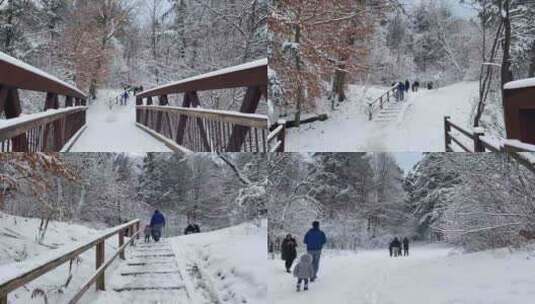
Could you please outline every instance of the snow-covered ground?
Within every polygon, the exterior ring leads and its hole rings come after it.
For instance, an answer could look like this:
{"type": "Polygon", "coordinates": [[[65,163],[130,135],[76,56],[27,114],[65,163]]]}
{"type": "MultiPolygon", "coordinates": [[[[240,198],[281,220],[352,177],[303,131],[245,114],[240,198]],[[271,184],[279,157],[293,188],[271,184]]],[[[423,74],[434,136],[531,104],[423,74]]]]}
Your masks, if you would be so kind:
{"type": "Polygon", "coordinates": [[[411,248],[411,257],[389,258],[387,250],[367,250],[356,253],[348,252],[325,252],[321,261],[319,279],[310,285],[310,291],[295,292],[296,280],[284,270],[283,261],[275,260],[270,262],[270,292],[272,303],[285,304],[317,304],[331,303],[348,304],[430,304],[523,304],[532,302],[535,295],[535,277],[533,273],[533,265],[535,258],[535,252],[526,250],[511,253],[507,248],[470,254],[461,254],[456,250],[434,244],[411,248]]]}
{"type": "Polygon", "coordinates": [[[211,232],[170,238],[161,243],[140,244],[130,255],[129,263],[146,265],[128,265],[124,262],[110,279],[111,287],[109,292],[101,293],[88,303],[168,303],[201,304],[218,303],[241,304],[247,303],[256,304],[267,303],[267,271],[268,267],[266,242],[267,234],[267,220],[259,226],[249,223],[211,232]],[[116,292],[112,289],[124,289],[142,287],[168,287],[170,290],[145,290],[116,292]],[[123,275],[133,272],[153,272],[134,277],[123,275]]]}
{"type": "MultiPolygon", "coordinates": [[[[250,223],[211,232],[165,239],[163,242],[146,244],[139,241],[135,247],[127,247],[127,261],[116,260],[106,272],[106,292],[96,292],[93,287],[87,291],[80,303],[156,303],[160,304],[169,303],[199,304],[218,303],[240,304],[245,303],[267,303],[267,273],[268,265],[266,251],[267,224],[265,220],[260,226],[250,223]],[[130,290],[130,288],[148,287],[148,290],[130,290]]],[[[51,221],[44,243],[39,244],[34,240],[39,224],[39,219],[16,217],[0,213],[0,281],[8,276],[16,270],[63,251],[67,247],[95,238],[104,232],[79,225],[51,221]]],[[[92,249],[81,255],[73,265],[73,277],[67,287],[63,287],[69,275],[69,262],[9,294],[8,304],[23,303],[43,303],[43,297],[30,297],[35,290],[42,289],[47,295],[48,303],[63,303],[70,299],[84,282],[95,272],[95,253],[92,249]]],[[[117,251],[117,237],[112,237],[106,243],[106,254],[108,258],[117,251]]]]}
{"type": "Polygon", "coordinates": [[[299,152],[315,152],[322,151],[329,152],[381,151],[400,152],[415,151],[438,152],[444,152],[444,116],[450,116],[452,121],[463,126],[468,126],[472,105],[471,99],[477,95],[477,82],[462,82],[434,90],[421,89],[416,93],[410,92],[400,108],[398,115],[388,122],[375,120],[369,121],[366,108],[369,101],[385,92],[387,88],[374,87],[369,89],[366,94],[362,94],[363,88],[356,86],[350,86],[349,101],[344,103],[334,112],[329,114],[330,118],[326,121],[303,125],[300,129],[289,129],[288,133],[287,146],[288,151],[299,152]]]}
{"type": "Polygon", "coordinates": [[[118,90],[100,90],[98,97],[90,106],[87,113],[87,128],[69,152],[170,152],[170,150],[162,143],[137,127],[135,119],[135,98],[130,96],[128,106],[121,106],[115,103],[115,98],[122,92],[118,90]]]}
{"type": "MultiPolygon", "coordinates": [[[[50,222],[44,240],[40,244],[36,240],[40,219],[26,218],[7,215],[0,212],[0,281],[21,267],[56,254],[66,248],[94,238],[103,232],[80,225],[57,222],[50,222]]],[[[93,250],[90,250],[80,256],[73,264],[72,272],[73,276],[67,287],[64,286],[69,276],[69,262],[9,294],[8,303],[23,303],[27,304],[38,303],[43,303],[43,298],[38,296],[32,299],[31,294],[36,290],[40,289],[47,293],[48,303],[61,303],[73,296],[79,286],[95,271],[95,255],[93,250]]],[[[106,242],[106,253],[108,257],[117,250],[117,242],[114,238],[106,242]]]]}

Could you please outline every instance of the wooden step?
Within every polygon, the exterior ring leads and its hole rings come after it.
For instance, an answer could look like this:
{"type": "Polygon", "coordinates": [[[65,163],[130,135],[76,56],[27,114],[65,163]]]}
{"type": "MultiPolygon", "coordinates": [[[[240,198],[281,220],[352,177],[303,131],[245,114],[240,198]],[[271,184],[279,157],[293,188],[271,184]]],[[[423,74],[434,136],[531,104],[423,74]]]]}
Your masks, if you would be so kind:
{"type": "Polygon", "coordinates": [[[133,256],[133,258],[140,258],[157,257],[175,257],[175,254],[163,254],[159,255],[155,254],[157,255],[141,255],[133,256]]]}
{"type": "Polygon", "coordinates": [[[140,262],[133,262],[127,263],[127,266],[138,266],[155,265],[162,265],[167,264],[172,265],[170,264],[175,264],[173,261],[175,260],[172,260],[168,261],[160,261],[144,262],[146,261],[140,262]]]}
{"type": "Polygon", "coordinates": [[[163,286],[165,287],[157,286],[150,286],[128,287],[118,288],[114,288],[114,291],[118,292],[131,291],[136,291],[155,290],[177,290],[184,289],[186,288],[183,285],[179,286],[163,286]]]}
{"type": "Polygon", "coordinates": [[[175,271],[156,271],[138,272],[133,272],[121,273],[121,276],[136,276],[142,275],[161,274],[166,274],[179,273],[179,271],[177,270],[175,271]]]}

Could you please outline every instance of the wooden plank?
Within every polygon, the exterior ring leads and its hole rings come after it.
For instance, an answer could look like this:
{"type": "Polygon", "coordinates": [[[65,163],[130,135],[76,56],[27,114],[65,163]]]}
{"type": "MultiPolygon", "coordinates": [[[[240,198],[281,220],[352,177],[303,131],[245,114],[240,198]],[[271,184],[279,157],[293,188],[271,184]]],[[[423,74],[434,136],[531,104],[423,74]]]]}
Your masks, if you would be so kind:
{"type": "Polygon", "coordinates": [[[7,97],[8,92],[8,88],[5,86],[1,86],[0,84],[0,113],[1,115],[4,111],[4,108],[7,97]]]}
{"type": "Polygon", "coordinates": [[[204,119],[217,121],[257,128],[262,129],[268,129],[268,117],[265,115],[225,111],[204,109],[197,109],[181,107],[175,107],[167,106],[163,107],[157,106],[139,106],[138,109],[147,110],[167,112],[173,114],[194,118],[204,118],[204,119]]]}
{"type": "Polygon", "coordinates": [[[256,62],[259,64],[249,65],[240,69],[239,66],[233,68],[216,71],[206,74],[197,76],[173,83],[151,89],[136,95],[143,98],[151,96],[165,95],[183,93],[195,91],[197,92],[201,91],[225,89],[254,86],[263,86],[267,87],[268,83],[267,71],[268,65],[267,59],[256,62]]]}
{"type": "Polygon", "coordinates": [[[97,291],[99,290],[104,291],[105,289],[105,272],[103,271],[99,273],[98,271],[103,265],[105,261],[105,242],[106,241],[102,240],[96,244],[96,270],[98,274],[96,278],[96,287],[97,291]]]}
{"type": "Polygon", "coordinates": [[[62,95],[82,98],[86,98],[86,96],[81,90],[58,79],[49,75],[43,71],[29,65],[21,61],[0,52],[0,79],[0,84],[21,89],[44,92],[50,92],[62,95]]]}
{"type": "MultiPolygon", "coordinates": [[[[183,143],[184,138],[185,130],[187,126],[187,122],[189,118],[187,114],[185,116],[183,112],[179,117],[179,122],[176,133],[177,135],[175,140],[178,145],[182,145],[183,143]]],[[[182,105],[182,109],[185,109],[190,107],[190,97],[189,92],[188,92],[184,94],[184,96],[182,105]]]]}
{"type": "MultiPolygon", "coordinates": [[[[118,238],[119,248],[121,248],[124,244],[124,230],[120,230],[118,234],[118,238]]],[[[120,259],[124,260],[126,259],[125,256],[124,251],[123,251],[121,252],[120,253],[120,259]]]]}
{"type": "Polygon", "coordinates": [[[96,246],[98,242],[105,240],[114,235],[120,230],[130,226],[139,221],[138,218],[128,223],[118,226],[106,233],[93,240],[83,244],[59,256],[47,263],[24,272],[9,280],[0,282],[0,294],[6,294],[15,289],[21,287],[26,284],[72,259],[75,258],[86,251],[96,246]]]}
{"type": "MultiPolygon", "coordinates": [[[[254,87],[248,87],[242,104],[240,109],[240,113],[255,113],[259,103],[262,96],[262,92],[259,86],[254,87]]],[[[239,152],[245,140],[245,135],[249,132],[251,128],[247,126],[241,125],[234,125],[233,128],[226,151],[231,152],[239,152]]]]}
{"type": "MultiPolygon", "coordinates": [[[[6,97],[4,112],[5,110],[5,115],[7,119],[19,117],[22,112],[18,91],[16,88],[11,88],[8,90],[7,99],[6,97]]],[[[12,152],[28,152],[28,143],[26,131],[18,134],[12,138],[12,152]]]]}
{"type": "Polygon", "coordinates": [[[8,127],[4,127],[0,128],[0,141],[11,138],[26,132],[31,129],[40,126],[50,123],[66,115],[70,115],[79,112],[84,112],[88,109],[85,107],[77,107],[66,111],[61,113],[54,113],[47,116],[41,117],[34,120],[23,122],[16,124],[11,125],[8,127]]]}
{"type": "MultiPolygon", "coordinates": [[[[207,133],[201,117],[197,117],[197,123],[199,130],[200,134],[200,138],[204,147],[205,147],[205,151],[212,152],[211,150],[212,150],[210,145],[208,139],[207,133]]],[[[194,108],[199,107],[201,106],[199,98],[197,92],[191,92],[190,95],[190,106],[194,108]]]]}
{"type": "MultiPolygon", "coordinates": [[[[97,282],[98,279],[113,262],[119,255],[119,253],[124,251],[128,245],[130,245],[136,238],[132,237],[121,247],[118,250],[111,258],[103,263],[97,270],[90,279],[83,284],[75,295],[67,304],[74,304],[78,302],[93,283],[97,282]]],[[[141,233],[141,231],[138,231],[137,234],[141,233]]]]}

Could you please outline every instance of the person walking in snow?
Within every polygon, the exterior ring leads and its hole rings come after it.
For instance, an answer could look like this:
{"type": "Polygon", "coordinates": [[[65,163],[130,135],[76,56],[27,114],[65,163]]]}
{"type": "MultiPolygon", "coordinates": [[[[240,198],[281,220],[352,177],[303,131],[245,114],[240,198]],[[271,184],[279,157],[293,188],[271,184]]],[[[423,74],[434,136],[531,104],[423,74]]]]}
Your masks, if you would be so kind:
{"type": "Polygon", "coordinates": [[[125,103],[121,105],[127,105],[129,97],[128,91],[126,89],[125,92],[123,94],[123,101],[125,103]]]}
{"type": "Polygon", "coordinates": [[[403,101],[404,99],[404,94],[405,88],[403,82],[399,82],[398,87],[399,101],[403,101]]]}
{"type": "Polygon", "coordinates": [[[155,210],[150,222],[151,232],[153,238],[157,243],[160,239],[162,234],[162,230],[165,225],[165,218],[164,216],[159,210],[155,210]]]}
{"type": "Polygon", "coordinates": [[[184,232],[185,235],[196,233],[200,233],[200,229],[198,225],[196,224],[189,224],[186,228],[184,232]]]}
{"type": "Polygon", "coordinates": [[[405,91],[406,92],[408,93],[410,88],[410,81],[408,80],[406,80],[404,85],[405,91]]]}
{"type": "Polygon", "coordinates": [[[150,241],[151,233],[151,229],[150,225],[145,225],[144,232],[145,243],[149,243],[150,241]]]}
{"type": "Polygon", "coordinates": [[[405,237],[402,242],[403,244],[403,256],[409,256],[409,239],[406,237],[405,237]]]}
{"type": "Polygon", "coordinates": [[[390,244],[391,257],[392,256],[397,257],[401,255],[401,243],[397,237],[395,237],[393,241],[390,244]]]}
{"type": "Polygon", "coordinates": [[[289,273],[293,263],[297,256],[297,252],[296,250],[297,246],[298,246],[296,241],[291,234],[287,234],[286,238],[282,241],[281,248],[281,257],[285,262],[286,271],[289,273]]]}
{"type": "Polygon", "coordinates": [[[320,224],[317,220],[312,223],[312,228],[305,234],[304,242],[307,246],[307,252],[312,256],[313,260],[312,262],[314,267],[314,275],[312,276],[310,281],[312,282],[316,279],[319,268],[321,253],[323,247],[327,240],[324,232],[320,230],[320,224]]]}
{"type": "Polygon", "coordinates": [[[308,286],[309,278],[312,282],[315,275],[315,272],[313,264],[313,257],[308,253],[301,256],[299,263],[294,267],[293,274],[297,279],[297,292],[299,292],[301,287],[301,282],[304,282],[304,291],[308,290],[308,286]]]}

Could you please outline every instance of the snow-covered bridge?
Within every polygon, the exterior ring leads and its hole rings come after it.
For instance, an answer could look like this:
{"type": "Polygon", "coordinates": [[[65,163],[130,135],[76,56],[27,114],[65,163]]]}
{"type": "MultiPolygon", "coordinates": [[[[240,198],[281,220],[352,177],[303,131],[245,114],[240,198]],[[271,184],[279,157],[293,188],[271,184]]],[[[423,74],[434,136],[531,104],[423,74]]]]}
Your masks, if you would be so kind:
{"type": "Polygon", "coordinates": [[[0,115],[4,114],[5,119],[0,119],[0,152],[53,151],[94,152],[162,152],[166,151],[199,152],[223,151],[230,152],[284,152],[285,125],[270,122],[268,116],[255,113],[262,98],[267,98],[267,58],[193,77],[142,92],[136,96],[136,105],[114,106],[115,97],[120,94],[120,90],[101,90],[96,100],[88,106],[87,95],[77,88],[8,55],[0,52],[0,115]],[[246,92],[239,111],[221,111],[201,108],[199,92],[244,88],[246,92]],[[19,91],[46,92],[44,112],[23,116],[19,91]],[[172,94],[184,94],[182,107],[170,106],[169,100],[172,94]],[[65,96],[64,102],[60,102],[59,96],[65,96]],[[152,102],[157,98],[157,106],[152,102]]]}

